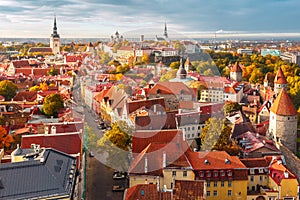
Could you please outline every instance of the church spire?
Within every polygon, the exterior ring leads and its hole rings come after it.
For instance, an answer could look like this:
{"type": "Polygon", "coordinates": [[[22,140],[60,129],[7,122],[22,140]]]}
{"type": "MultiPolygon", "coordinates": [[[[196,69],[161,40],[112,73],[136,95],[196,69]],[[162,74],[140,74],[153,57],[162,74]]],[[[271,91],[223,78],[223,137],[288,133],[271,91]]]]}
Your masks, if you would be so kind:
{"type": "Polygon", "coordinates": [[[167,27],[166,22],[165,22],[164,35],[165,38],[168,38],[167,27]]]}
{"type": "Polygon", "coordinates": [[[54,24],[52,36],[55,37],[59,37],[59,33],[58,35],[57,31],[56,18],[56,14],[54,17],[54,24]]]}

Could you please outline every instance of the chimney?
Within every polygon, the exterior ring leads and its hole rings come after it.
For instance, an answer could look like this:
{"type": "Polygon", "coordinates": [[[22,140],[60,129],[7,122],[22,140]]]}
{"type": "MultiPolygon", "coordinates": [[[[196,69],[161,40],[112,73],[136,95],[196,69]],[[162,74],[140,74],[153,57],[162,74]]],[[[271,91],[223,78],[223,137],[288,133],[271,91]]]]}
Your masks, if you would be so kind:
{"type": "Polygon", "coordinates": [[[186,141],[185,134],[185,129],[182,129],[183,142],[184,141],[186,141]]]}
{"type": "Polygon", "coordinates": [[[144,171],[145,169],[145,174],[148,173],[148,161],[146,156],[145,158],[145,167],[144,171]]]}
{"type": "Polygon", "coordinates": [[[256,138],[259,138],[259,133],[256,133],[256,138]]]}
{"type": "Polygon", "coordinates": [[[167,167],[166,166],[166,152],[164,150],[163,155],[163,168],[167,167]]]}
{"type": "Polygon", "coordinates": [[[153,110],[154,108],[154,113],[158,112],[157,111],[157,105],[155,103],[153,110]]]}
{"type": "Polygon", "coordinates": [[[181,114],[182,113],[182,109],[178,109],[178,114],[181,114]]]}
{"type": "Polygon", "coordinates": [[[57,127],[53,126],[51,128],[51,134],[56,134],[56,128],[57,127]]]}

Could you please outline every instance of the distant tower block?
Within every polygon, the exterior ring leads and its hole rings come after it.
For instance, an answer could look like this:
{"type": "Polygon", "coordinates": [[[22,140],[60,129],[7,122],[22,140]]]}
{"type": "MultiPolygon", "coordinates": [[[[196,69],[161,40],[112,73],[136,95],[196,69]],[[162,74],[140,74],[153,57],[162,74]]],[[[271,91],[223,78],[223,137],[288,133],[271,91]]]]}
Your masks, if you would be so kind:
{"type": "Polygon", "coordinates": [[[140,42],[144,42],[144,35],[140,35],[140,42]]]}
{"type": "Polygon", "coordinates": [[[275,77],[274,82],[274,90],[275,94],[278,94],[281,90],[283,88],[287,90],[287,83],[288,83],[285,77],[281,68],[279,68],[275,77]]]}
{"type": "Polygon", "coordinates": [[[167,28],[166,21],[165,23],[164,34],[163,35],[166,40],[168,37],[167,28]]]}
{"type": "Polygon", "coordinates": [[[236,62],[233,66],[230,73],[230,79],[235,81],[240,82],[242,81],[242,69],[238,62],[236,62]]]}
{"type": "Polygon", "coordinates": [[[286,91],[284,88],[282,88],[270,109],[269,130],[269,137],[277,143],[281,143],[289,149],[295,153],[296,153],[297,149],[297,129],[298,113],[286,91]]]}
{"type": "Polygon", "coordinates": [[[54,18],[54,22],[53,33],[51,34],[50,41],[50,48],[52,48],[52,51],[54,55],[58,55],[60,52],[60,37],[57,31],[56,20],[56,15],[54,18]]]}

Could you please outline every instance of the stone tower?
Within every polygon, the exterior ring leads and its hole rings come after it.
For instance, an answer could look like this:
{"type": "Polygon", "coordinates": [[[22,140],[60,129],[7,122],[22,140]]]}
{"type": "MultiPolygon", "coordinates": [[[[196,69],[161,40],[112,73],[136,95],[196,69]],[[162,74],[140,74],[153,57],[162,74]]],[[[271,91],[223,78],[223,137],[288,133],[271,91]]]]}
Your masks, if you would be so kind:
{"type": "Polygon", "coordinates": [[[52,51],[54,55],[58,55],[60,52],[60,37],[58,33],[57,32],[56,19],[56,15],[54,18],[54,22],[53,33],[51,34],[50,41],[50,48],[52,48],[52,51]]]}
{"type": "Polygon", "coordinates": [[[241,82],[242,80],[242,69],[238,62],[236,62],[231,69],[230,74],[230,79],[235,81],[237,82],[241,82]]]}
{"type": "Polygon", "coordinates": [[[298,113],[286,91],[284,88],[282,88],[270,109],[269,130],[269,137],[277,143],[281,143],[289,149],[295,153],[297,150],[297,129],[298,113]]]}
{"type": "Polygon", "coordinates": [[[275,94],[279,94],[279,93],[283,87],[284,88],[287,90],[287,81],[285,77],[281,68],[279,68],[275,77],[274,82],[274,90],[275,94]]]}

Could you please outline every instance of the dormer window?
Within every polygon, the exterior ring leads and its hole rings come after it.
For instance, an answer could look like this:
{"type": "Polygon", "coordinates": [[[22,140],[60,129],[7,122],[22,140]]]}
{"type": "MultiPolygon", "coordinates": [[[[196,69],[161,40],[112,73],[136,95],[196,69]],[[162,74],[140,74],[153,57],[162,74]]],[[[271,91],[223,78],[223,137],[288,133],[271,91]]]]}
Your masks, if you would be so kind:
{"type": "Polygon", "coordinates": [[[226,158],[225,160],[225,164],[231,164],[231,161],[230,160],[226,158]]]}
{"type": "Polygon", "coordinates": [[[225,172],[222,170],[220,173],[220,174],[223,178],[225,176],[225,172]]]}
{"type": "Polygon", "coordinates": [[[209,165],[210,163],[206,158],[204,162],[205,165],[209,165]]]}
{"type": "Polygon", "coordinates": [[[204,177],[204,172],[202,171],[198,174],[200,174],[200,177],[204,177]]]}

